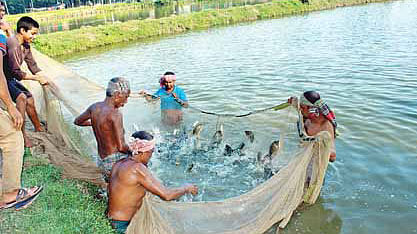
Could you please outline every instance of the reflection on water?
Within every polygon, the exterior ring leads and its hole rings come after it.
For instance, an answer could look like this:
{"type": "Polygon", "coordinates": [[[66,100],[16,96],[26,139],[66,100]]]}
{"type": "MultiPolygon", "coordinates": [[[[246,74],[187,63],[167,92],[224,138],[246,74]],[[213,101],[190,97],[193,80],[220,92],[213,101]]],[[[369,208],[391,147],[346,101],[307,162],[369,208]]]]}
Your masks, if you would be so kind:
{"type": "Polygon", "coordinates": [[[325,200],[319,198],[314,206],[305,206],[300,208],[294,215],[289,224],[287,228],[279,232],[284,234],[293,233],[303,234],[312,233],[335,234],[341,233],[343,221],[339,215],[331,208],[326,208],[325,200]]]}
{"type": "MultiPolygon", "coordinates": [[[[314,89],[319,91],[336,113],[341,134],[336,141],[337,159],[328,169],[325,184],[321,194],[323,208],[332,210],[341,221],[331,222],[333,216],[319,215],[322,211],[312,212],[316,205],[300,212],[299,223],[291,222],[286,233],[296,233],[309,230],[313,233],[326,233],[341,226],[341,233],[416,233],[417,195],[416,191],[417,165],[417,45],[417,23],[415,16],[417,1],[407,0],[344,8],[279,19],[262,21],[231,27],[211,29],[207,31],[189,33],[161,40],[137,44],[67,61],[66,64],[78,73],[104,86],[110,77],[121,76],[127,77],[135,90],[143,89],[154,90],[158,88],[159,76],[168,70],[176,72],[179,85],[186,91],[191,105],[213,112],[242,113],[275,105],[303,91],[314,89]],[[330,227],[322,232],[320,226],[326,224],[330,227]]],[[[225,124],[225,139],[235,146],[239,144],[244,130],[254,130],[260,150],[267,150],[267,144],[280,135],[281,124],[279,112],[268,112],[246,118],[245,120],[234,119],[225,124]]],[[[139,100],[131,99],[125,109],[125,122],[128,130],[132,123],[137,123],[141,129],[153,129],[144,115],[159,116],[159,106],[148,106],[143,110],[137,110],[139,100]]],[[[207,127],[206,137],[212,135],[216,120],[187,112],[189,126],[196,120],[214,125],[207,127]]]]}
{"type": "Polygon", "coordinates": [[[62,19],[56,21],[52,19],[40,23],[40,33],[50,33],[60,31],[71,30],[80,28],[84,26],[96,26],[106,24],[111,24],[117,22],[124,22],[129,20],[146,19],[156,19],[166,17],[173,15],[189,14],[190,13],[213,9],[224,9],[236,6],[240,6],[251,5],[269,2],[271,0],[232,0],[226,1],[220,0],[222,1],[207,1],[183,2],[173,1],[172,3],[163,5],[155,5],[155,7],[140,9],[121,11],[117,11],[106,14],[100,14],[96,15],[92,13],[89,15],[81,16],[78,18],[68,20],[62,19]]]}

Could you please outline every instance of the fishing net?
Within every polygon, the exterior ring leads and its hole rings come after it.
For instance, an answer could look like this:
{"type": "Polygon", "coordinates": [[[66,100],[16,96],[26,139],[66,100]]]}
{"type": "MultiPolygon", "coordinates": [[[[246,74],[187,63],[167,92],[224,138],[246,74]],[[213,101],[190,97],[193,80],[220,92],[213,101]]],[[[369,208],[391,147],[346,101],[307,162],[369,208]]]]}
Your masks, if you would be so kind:
{"type": "MultiPolygon", "coordinates": [[[[190,202],[166,202],[148,193],[145,197],[142,206],[130,223],[127,233],[264,233],[277,223],[280,228],[285,227],[297,207],[302,203],[314,204],[319,195],[327,167],[332,140],[327,132],[321,132],[314,140],[297,144],[296,150],[291,150],[291,156],[286,164],[282,165],[264,180],[253,184],[254,188],[248,189],[241,194],[224,199],[212,201],[202,200],[190,202]]],[[[77,75],[61,64],[35,51],[34,55],[39,65],[56,85],[41,87],[35,82],[26,83],[34,94],[37,106],[47,123],[48,133],[33,133],[29,136],[34,140],[38,153],[47,156],[52,163],[62,168],[64,177],[84,180],[103,185],[100,171],[94,162],[95,158],[91,156],[96,151],[94,138],[91,128],[77,128],[72,125],[73,118],[91,104],[104,98],[104,89],[100,86],[93,83],[77,75]]],[[[291,116],[290,112],[295,110],[289,110],[280,115],[280,124],[273,126],[280,129],[280,147],[283,155],[290,147],[285,146],[289,140],[287,132],[294,131],[290,126],[295,122],[291,116]]],[[[251,166],[251,163],[241,164],[253,160],[248,156],[235,156],[239,159],[222,159],[221,163],[231,162],[232,166],[238,162],[241,168],[251,166]]],[[[153,128],[151,123],[143,117],[147,113],[135,110],[142,115],[132,115],[134,120],[126,120],[141,122],[140,127],[148,126],[146,130],[153,128]]],[[[216,159],[225,158],[221,150],[215,150],[216,159]]],[[[193,170],[189,163],[178,162],[177,166],[182,164],[191,171],[193,170]]],[[[152,171],[157,171],[160,164],[151,166],[152,171]]],[[[259,126],[264,121],[252,118],[259,126]]],[[[219,121],[218,118],[207,119],[208,122],[219,121]]],[[[150,116],[156,111],[148,107],[150,116]]],[[[235,125],[240,125],[235,121],[224,124],[235,125]]],[[[224,186],[223,191],[227,193],[228,188],[224,186]]],[[[226,170],[225,166],[219,170],[226,170]]],[[[142,104],[142,108],[148,108],[142,104]]],[[[243,122],[249,120],[239,120],[243,122]]]]}

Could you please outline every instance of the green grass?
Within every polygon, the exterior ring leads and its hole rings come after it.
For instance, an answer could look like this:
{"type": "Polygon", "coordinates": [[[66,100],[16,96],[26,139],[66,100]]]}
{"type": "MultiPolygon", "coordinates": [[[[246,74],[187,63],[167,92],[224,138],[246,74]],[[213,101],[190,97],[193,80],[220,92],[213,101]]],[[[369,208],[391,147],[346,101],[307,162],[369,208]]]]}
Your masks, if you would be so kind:
{"type": "Polygon", "coordinates": [[[22,176],[23,186],[27,187],[37,185],[43,185],[44,189],[36,201],[25,210],[17,211],[10,209],[0,211],[0,233],[114,233],[105,215],[106,204],[102,201],[93,198],[98,188],[88,183],[72,180],[62,179],[60,170],[47,163],[46,159],[35,157],[27,157],[25,160],[25,166],[22,176]]]}
{"type": "Polygon", "coordinates": [[[153,37],[157,37],[181,33],[192,30],[200,30],[218,26],[223,26],[243,22],[247,22],[262,19],[276,18],[296,14],[300,14],[312,11],[328,9],[343,6],[362,4],[372,2],[380,2],[385,0],[312,0],[310,4],[303,4],[297,0],[282,0],[273,2],[249,6],[236,7],[220,10],[213,10],[194,13],[186,15],[174,16],[158,19],[133,20],[122,23],[117,23],[109,25],[102,25],[94,27],[86,27],[79,29],[40,35],[35,42],[35,47],[44,54],[54,57],[88,50],[93,48],[115,44],[130,41],[135,41],[153,37]]]}

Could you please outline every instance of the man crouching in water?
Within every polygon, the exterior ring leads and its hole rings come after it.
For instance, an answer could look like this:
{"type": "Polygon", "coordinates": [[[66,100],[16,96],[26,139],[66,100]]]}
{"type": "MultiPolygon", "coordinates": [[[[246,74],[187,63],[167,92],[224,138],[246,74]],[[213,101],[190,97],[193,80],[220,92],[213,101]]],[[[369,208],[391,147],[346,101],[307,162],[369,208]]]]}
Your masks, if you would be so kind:
{"type": "Polygon", "coordinates": [[[130,93],[130,89],[128,81],[120,77],[110,79],[106,92],[106,97],[104,101],[95,103],[89,106],[87,110],[75,119],[74,124],[80,126],[92,126],[96,138],[99,156],[98,165],[103,171],[104,175],[104,179],[108,182],[113,164],[120,159],[127,157],[128,150],[128,146],[125,142],[124,135],[123,118],[122,114],[118,109],[127,103],[130,93]]]}
{"type": "Polygon", "coordinates": [[[116,229],[117,233],[125,233],[130,221],[142,204],[143,197],[145,196],[146,190],[166,201],[177,199],[187,193],[194,195],[198,194],[198,188],[194,185],[188,185],[178,188],[166,188],[153,176],[147,167],[147,165],[155,149],[155,141],[152,135],[145,131],[138,131],[133,134],[129,146],[131,153],[128,158],[123,159],[115,163],[112,170],[110,182],[108,187],[109,193],[108,212],[108,216],[111,220],[112,226],[116,229]]]}
{"type": "MultiPolygon", "coordinates": [[[[300,105],[300,110],[303,116],[304,126],[307,136],[313,136],[317,135],[320,131],[325,131],[329,132],[332,138],[335,139],[336,135],[336,129],[337,125],[335,116],[328,106],[320,97],[319,93],[315,91],[308,91],[303,93],[300,97],[299,103],[300,105]]],[[[336,159],[336,153],[335,149],[334,140],[332,142],[332,144],[329,159],[330,162],[334,162],[336,159]]],[[[287,101],[291,104],[296,104],[296,97],[290,97],[287,101]]]]}

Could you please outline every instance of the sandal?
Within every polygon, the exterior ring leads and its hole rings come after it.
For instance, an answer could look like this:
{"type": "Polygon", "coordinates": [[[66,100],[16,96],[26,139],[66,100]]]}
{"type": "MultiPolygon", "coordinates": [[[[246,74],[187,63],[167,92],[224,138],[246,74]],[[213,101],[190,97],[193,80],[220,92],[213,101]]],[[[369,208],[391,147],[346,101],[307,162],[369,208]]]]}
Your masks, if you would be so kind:
{"type": "Polygon", "coordinates": [[[0,209],[5,209],[10,208],[16,206],[20,207],[25,205],[30,202],[31,203],[40,193],[43,189],[42,185],[41,187],[35,186],[36,188],[31,195],[30,193],[29,195],[29,189],[24,188],[20,188],[16,196],[16,200],[9,202],[0,207],[0,209]]]}
{"type": "Polygon", "coordinates": [[[44,187],[40,187],[40,189],[38,189],[34,195],[23,201],[18,202],[15,206],[16,211],[18,211],[26,208],[34,202],[32,201],[35,201],[39,195],[43,188],[44,187]]]}

